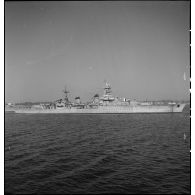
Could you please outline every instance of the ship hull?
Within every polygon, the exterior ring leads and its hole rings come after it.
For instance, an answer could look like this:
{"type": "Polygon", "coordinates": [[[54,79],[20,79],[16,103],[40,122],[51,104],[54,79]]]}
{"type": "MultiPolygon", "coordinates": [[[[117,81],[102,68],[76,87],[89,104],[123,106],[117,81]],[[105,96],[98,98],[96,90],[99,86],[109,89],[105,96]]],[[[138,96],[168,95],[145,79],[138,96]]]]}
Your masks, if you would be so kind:
{"type": "Polygon", "coordinates": [[[141,113],[177,113],[182,112],[184,107],[185,107],[185,104],[179,104],[175,105],[159,105],[133,106],[101,106],[97,108],[84,108],[80,109],[76,108],[71,108],[51,109],[22,109],[14,110],[15,113],[41,113],[45,114],[54,113],[76,114],[115,114],[141,113]]]}

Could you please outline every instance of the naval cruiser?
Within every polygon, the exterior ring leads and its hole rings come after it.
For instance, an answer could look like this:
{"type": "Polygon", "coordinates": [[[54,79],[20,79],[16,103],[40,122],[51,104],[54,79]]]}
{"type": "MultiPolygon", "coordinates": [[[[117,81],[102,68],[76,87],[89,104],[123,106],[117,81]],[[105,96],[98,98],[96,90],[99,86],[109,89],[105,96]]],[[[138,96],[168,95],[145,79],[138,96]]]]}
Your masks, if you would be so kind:
{"type": "Polygon", "coordinates": [[[104,93],[101,97],[97,94],[95,94],[91,101],[87,103],[82,103],[80,97],[76,97],[74,102],[69,101],[68,96],[69,91],[64,90],[65,98],[57,100],[50,104],[42,104],[33,106],[29,108],[15,109],[14,112],[19,113],[63,113],[72,114],[76,113],[81,114],[96,114],[111,113],[109,114],[115,113],[119,114],[126,113],[175,113],[182,112],[185,105],[184,103],[176,103],[172,102],[168,103],[150,102],[139,102],[134,100],[123,98],[114,97],[112,94],[111,85],[106,82],[104,89],[104,93]]]}

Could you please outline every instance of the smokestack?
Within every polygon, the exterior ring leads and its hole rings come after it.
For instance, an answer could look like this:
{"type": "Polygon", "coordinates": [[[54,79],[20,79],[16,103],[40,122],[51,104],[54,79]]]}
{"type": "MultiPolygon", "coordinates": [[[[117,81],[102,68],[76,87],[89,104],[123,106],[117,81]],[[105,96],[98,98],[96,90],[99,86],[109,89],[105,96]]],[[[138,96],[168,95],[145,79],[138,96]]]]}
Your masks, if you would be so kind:
{"type": "Polygon", "coordinates": [[[81,103],[80,98],[81,97],[76,97],[75,100],[76,103],[79,104],[81,103]]]}

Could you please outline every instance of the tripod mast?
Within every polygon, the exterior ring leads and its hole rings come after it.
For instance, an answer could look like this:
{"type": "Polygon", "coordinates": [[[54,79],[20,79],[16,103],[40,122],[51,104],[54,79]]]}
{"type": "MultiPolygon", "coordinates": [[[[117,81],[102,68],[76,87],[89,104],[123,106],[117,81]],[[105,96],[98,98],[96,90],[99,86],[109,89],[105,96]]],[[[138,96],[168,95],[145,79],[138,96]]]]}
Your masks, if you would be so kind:
{"type": "Polygon", "coordinates": [[[70,101],[68,99],[68,93],[71,93],[67,90],[66,85],[63,91],[64,95],[65,93],[65,98],[64,98],[66,102],[70,101]]]}

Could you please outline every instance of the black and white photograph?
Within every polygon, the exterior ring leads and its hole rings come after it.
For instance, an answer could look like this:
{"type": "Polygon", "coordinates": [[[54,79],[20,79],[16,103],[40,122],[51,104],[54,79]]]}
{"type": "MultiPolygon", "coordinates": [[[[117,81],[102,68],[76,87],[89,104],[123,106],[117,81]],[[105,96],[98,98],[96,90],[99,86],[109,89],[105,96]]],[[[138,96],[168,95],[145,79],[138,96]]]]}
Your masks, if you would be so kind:
{"type": "Polygon", "coordinates": [[[128,194],[191,194],[191,21],[191,1],[4,1],[4,194],[109,194],[113,193],[128,194]]]}

